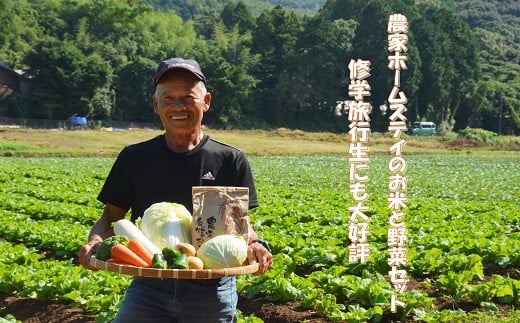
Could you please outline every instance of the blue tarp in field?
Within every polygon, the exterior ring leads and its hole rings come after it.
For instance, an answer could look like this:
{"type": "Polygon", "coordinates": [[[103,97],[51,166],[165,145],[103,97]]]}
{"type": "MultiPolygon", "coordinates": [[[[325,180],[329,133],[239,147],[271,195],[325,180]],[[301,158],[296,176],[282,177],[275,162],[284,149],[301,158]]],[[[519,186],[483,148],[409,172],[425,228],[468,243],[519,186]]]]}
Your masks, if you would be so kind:
{"type": "Polygon", "coordinates": [[[85,126],[87,125],[87,121],[86,117],[74,117],[70,119],[72,120],[71,121],[72,125],[77,126],[85,126]]]}

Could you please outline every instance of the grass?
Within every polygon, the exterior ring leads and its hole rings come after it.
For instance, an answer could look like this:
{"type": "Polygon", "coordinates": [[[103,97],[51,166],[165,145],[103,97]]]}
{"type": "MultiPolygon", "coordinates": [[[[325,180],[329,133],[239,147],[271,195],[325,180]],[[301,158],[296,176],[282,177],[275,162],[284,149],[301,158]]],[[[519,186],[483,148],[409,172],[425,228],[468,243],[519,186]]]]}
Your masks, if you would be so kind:
{"type": "MultiPolygon", "coordinates": [[[[41,157],[45,156],[66,157],[116,156],[123,146],[149,139],[164,132],[160,130],[135,129],[118,131],[80,130],[72,131],[60,130],[10,129],[0,129],[0,156],[26,156],[41,157]]],[[[288,156],[317,155],[344,155],[348,153],[349,137],[347,133],[341,134],[323,132],[314,133],[281,128],[273,131],[257,130],[222,130],[206,129],[205,132],[214,138],[240,148],[249,156],[267,156],[271,155],[288,156]]],[[[407,142],[405,152],[411,154],[448,153],[466,153],[495,154],[497,150],[510,154],[517,154],[519,149],[517,145],[506,146],[502,145],[498,148],[496,146],[455,139],[450,140],[442,137],[416,137],[402,136],[407,142]]],[[[388,149],[396,140],[388,135],[373,133],[370,137],[370,154],[388,153],[388,149]]]]}

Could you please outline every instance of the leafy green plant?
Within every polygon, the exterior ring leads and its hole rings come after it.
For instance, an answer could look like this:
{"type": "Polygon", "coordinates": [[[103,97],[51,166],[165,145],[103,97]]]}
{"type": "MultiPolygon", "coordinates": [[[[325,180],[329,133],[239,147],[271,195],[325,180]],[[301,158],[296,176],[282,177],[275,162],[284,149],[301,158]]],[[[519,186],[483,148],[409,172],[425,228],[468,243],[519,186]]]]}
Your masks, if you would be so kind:
{"type": "Polygon", "coordinates": [[[473,140],[477,142],[481,142],[489,144],[495,144],[497,143],[499,138],[498,134],[487,130],[476,128],[469,128],[469,127],[460,131],[460,135],[466,138],[473,140]]]}
{"type": "Polygon", "coordinates": [[[9,314],[5,315],[7,316],[1,317],[0,318],[0,323],[21,323],[22,321],[16,319],[13,315],[9,314]]]}
{"type": "MultiPolygon", "coordinates": [[[[264,276],[239,276],[237,281],[240,294],[245,297],[262,297],[273,302],[296,301],[331,321],[357,321],[414,320],[426,322],[468,321],[471,313],[460,310],[439,310],[433,304],[433,297],[447,296],[458,302],[469,302],[492,314],[495,307],[518,305],[520,287],[518,279],[500,275],[484,278],[484,265],[490,265],[514,271],[520,264],[520,241],[517,202],[520,198],[520,164],[514,156],[475,156],[452,154],[448,155],[409,155],[408,185],[409,203],[406,220],[409,234],[407,271],[410,278],[420,282],[416,290],[409,290],[399,296],[405,307],[397,307],[397,313],[390,313],[390,296],[395,292],[388,281],[387,246],[386,240],[389,212],[387,205],[387,157],[377,155],[372,158],[370,166],[369,199],[370,258],[366,264],[351,264],[348,260],[348,208],[353,202],[345,188],[348,178],[345,168],[348,162],[345,157],[251,157],[261,207],[251,210],[250,215],[255,231],[270,242],[274,255],[274,267],[264,276]]],[[[102,212],[102,207],[95,199],[113,159],[54,158],[38,159],[0,158],[0,276],[0,292],[12,295],[62,300],[98,314],[98,321],[111,321],[119,307],[130,277],[102,271],[92,272],[78,266],[75,259],[78,248],[84,243],[89,229],[102,212]]]]}
{"type": "Polygon", "coordinates": [[[457,273],[451,270],[442,275],[436,280],[435,285],[438,288],[446,292],[448,295],[454,299],[455,303],[458,303],[467,293],[466,285],[473,279],[473,272],[465,271],[461,273],[457,273]]]}
{"type": "Polygon", "coordinates": [[[498,275],[493,275],[492,280],[482,284],[467,286],[468,291],[467,295],[473,302],[478,303],[493,301],[505,304],[519,304],[520,294],[520,281],[498,275]]]}

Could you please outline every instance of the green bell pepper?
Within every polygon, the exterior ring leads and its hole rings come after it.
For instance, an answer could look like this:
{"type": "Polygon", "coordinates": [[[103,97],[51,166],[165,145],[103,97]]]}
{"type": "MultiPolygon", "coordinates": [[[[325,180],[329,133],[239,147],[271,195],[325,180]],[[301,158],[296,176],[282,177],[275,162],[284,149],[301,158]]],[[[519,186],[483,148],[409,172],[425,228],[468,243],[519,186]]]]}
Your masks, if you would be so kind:
{"type": "Polygon", "coordinates": [[[168,268],[173,268],[173,265],[178,257],[182,254],[181,253],[180,251],[170,247],[164,247],[162,250],[162,254],[168,265],[168,268]]]}
{"type": "Polygon", "coordinates": [[[177,257],[173,264],[173,268],[180,269],[189,269],[189,267],[188,258],[186,254],[182,253],[181,254],[179,257],[177,257]]]}
{"type": "Polygon", "coordinates": [[[168,264],[163,255],[164,254],[158,253],[157,253],[153,255],[152,264],[152,268],[166,269],[168,268],[168,264]]]}

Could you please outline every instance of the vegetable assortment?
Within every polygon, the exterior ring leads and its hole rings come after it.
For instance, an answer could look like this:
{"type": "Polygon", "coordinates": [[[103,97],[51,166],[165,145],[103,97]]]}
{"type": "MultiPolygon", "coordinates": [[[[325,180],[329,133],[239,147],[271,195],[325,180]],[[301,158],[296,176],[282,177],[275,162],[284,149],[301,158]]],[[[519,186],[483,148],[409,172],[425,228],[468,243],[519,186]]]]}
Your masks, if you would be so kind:
{"type": "Polygon", "coordinates": [[[166,247],[158,253],[152,254],[144,247],[140,240],[135,239],[129,240],[126,236],[116,235],[104,240],[99,246],[96,255],[98,259],[117,264],[148,268],[149,267],[163,269],[203,269],[202,260],[195,256],[194,251],[194,247],[185,243],[180,247],[176,248],[166,247]]]}
{"type": "Polygon", "coordinates": [[[153,204],[145,212],[142,219],[136,221],[137,225],[126,219],[117,220],[113,225],[115,235],[106,239],[99,244],[95,257],[101,260],[123,265],[148,268],[167,269],[217,269],[242,266],[247,258],[247,243],[243,238],[231,235],[224,235],[215,237],[207,241],[197,250],[190,242],[191,215],[181,204],[162,202],[153,204]]]}

